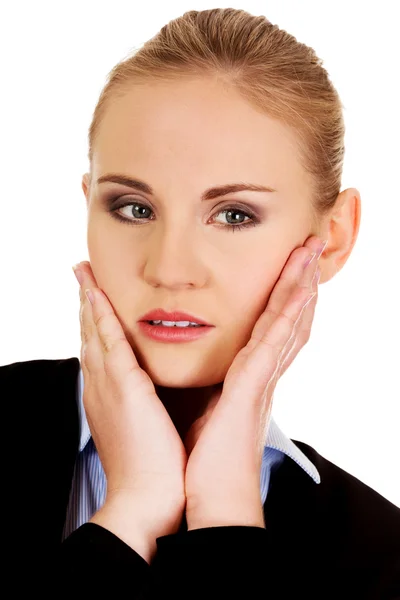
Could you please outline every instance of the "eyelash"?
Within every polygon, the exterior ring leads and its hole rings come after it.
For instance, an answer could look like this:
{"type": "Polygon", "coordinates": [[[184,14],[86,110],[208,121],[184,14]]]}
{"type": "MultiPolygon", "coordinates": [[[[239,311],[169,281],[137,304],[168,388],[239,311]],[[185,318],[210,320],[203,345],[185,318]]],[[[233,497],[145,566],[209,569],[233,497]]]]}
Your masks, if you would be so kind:
{"type": "MultiPolygon", "coordinates": [[[[222,213],[235,212],[241,213],[247,217],[248,217],[252,220],[245,223],[236,225],[231,224],[223,225],[222,228],[227,229],[233,231],[238,230],[245,229],[252,226],[256,226],[259,222],[257,218],[252,213],[244,211],[242,208],[233,206],[224,209],[218,212],[217,215],[222,213]]],[[[127,218],[120,215],[117,211],[128,206],[138,206],[141,208],[151,209],[147,205],[136,202],[130,202],[116,207],[109,210],[112,217],[116,219],[116,220],[125,224],[134,225],[138,224],[138,222],[143,221],[146,223],[146,219],[139,219],[133,220],[127,218]]],[[[147,221],[150,221],[155,219],[147,219],[147,221]]]]}

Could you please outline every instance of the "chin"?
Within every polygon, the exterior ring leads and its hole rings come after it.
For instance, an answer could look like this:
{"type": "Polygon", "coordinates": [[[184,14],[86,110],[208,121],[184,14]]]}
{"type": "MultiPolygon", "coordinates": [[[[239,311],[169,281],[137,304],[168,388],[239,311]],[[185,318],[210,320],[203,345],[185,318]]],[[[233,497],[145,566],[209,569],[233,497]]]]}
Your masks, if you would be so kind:
{"type": "Polygon", "coordinates": [[[208,368],[208,372],[202,372],[199,365],[185,365],[181,362],[180,364],[176,363],[172,365],[166,363],[162,365],[151,365],[141,366],[146,372],[154,384],[158,386],[174,388],[193,388],[206,387],[217,384],[225,378],[214,371],[211,374],[208,368]]]}
{"type": "Polygon", "coordinates": [[[177,388],[206,387],[204,386],[210,385],[205,379],[197,374],[192,374],[185,372],[182,368],[175,372],[161,368],[154,368],[156,369],[145,370],[155,385],[164,387],[177,388]]]}
{"type": "Polygon", "coordinates": [[[223,382],[233,359],[227,352],[227,347],[222,352],[219,347],[208,353],[197,349],[193,346],[182,351],[178,346],[147,349],[138,344],[132,347],[139,365],[149,376],[154,385],[173,388],[199,388],[212,386],[223,382]]]}

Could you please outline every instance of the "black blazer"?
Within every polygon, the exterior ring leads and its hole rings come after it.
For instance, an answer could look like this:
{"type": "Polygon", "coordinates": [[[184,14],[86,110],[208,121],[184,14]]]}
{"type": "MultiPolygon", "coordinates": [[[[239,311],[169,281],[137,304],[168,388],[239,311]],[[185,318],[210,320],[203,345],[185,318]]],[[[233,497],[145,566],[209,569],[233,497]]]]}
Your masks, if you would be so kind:
{"type": "Polygon", "coordinates": [[[159,538],[157,554],[151,566],[132,549],[106,529],[93,524],[86,524],[74,532],[61,544],[61,539],[79,440],[79,425],[76,399],[79,358],[57,360],[34,360],[0,366],[0,396],[3,413],[3,458],[3,482],[6,502],[3,514],[3,550],[7,549],[3,583],[9,578],[14,594],[6,597],[19,597],[17,590],[54,598],[75,597],[105,597],[107,590],[113,590],[112,597],[147,598],[277,598],[391,600],[400,600],[400,509],[368,486],[320,455],[316,450],[303,442],[292,440],[316,466],[321,476],[319,486],[286,455],[278,470],[271,472],[270,487],[264,507],[266,528],[246,527],[219,527],[200,529],[188,532],[182,527],[179,533],[159,538]]]}

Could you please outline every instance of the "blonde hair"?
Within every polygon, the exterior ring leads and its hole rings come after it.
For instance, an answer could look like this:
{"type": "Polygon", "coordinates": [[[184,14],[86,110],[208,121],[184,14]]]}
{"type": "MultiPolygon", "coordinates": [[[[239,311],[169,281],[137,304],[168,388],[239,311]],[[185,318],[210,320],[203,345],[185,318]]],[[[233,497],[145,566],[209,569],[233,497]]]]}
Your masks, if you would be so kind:
{"type": "Polygon", "coordinates": [[[191,10],[162,27],[160,31],[137,50],[119,63],[110,71],[94,111],[89,131],[89,159],[91,168],[94,148],[100,124],[113,97],[124,95],[134,83],[147,83],[152,80],[170,81],[185,75],[190,77],[207,76],[215,77],[233,86],[247,101],[267,115],[293,127],[297,134],[299,157],[303,167],[310,175],[311,185],[310,200],[315,224],[333,207],[340,190],[344,151],[344,137],[345,129],[340,98],[319,58],[313,49],[297,41],[295,37],[273,24],[264,16],[255,16],[243,10],[217,8],[200,11],[191,10]]]}

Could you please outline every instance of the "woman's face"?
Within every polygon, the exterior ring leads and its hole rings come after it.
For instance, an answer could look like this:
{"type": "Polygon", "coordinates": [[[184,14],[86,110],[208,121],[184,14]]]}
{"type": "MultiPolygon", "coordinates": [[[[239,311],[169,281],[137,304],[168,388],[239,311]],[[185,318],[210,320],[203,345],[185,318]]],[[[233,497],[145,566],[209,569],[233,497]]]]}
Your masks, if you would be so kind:
{"type": "Polygon", "coordinates": [[[209,78],[134,86],[123,98],[114,98],[106,111],[95,146],[90,185],[86,174],[82,182],[88,206],[88,251],[93,274],[111,302],[140,365],[157,385],[180,388],[209,386],[223,381],[235,356],[248,341],[258,318],[264,310],[274,286],[291,252],[311,235],[310,179],[300,165],[294,131],[254,109],[231,88],[209,78]],[[202,318],[215,327],[195,341],[180,343],[157,342],[145,336],[138,327],[138,319],[154,308],[184,311],[202,318]],[[276,191],[241,191],[201,201],[201,197],[208,188],[241,182],[270,187],[276,191]],[[152,188],[152,194],[117,183],[96,181],[110,174],[117,174],[142,181],[152,188]],[[127,222],[122,222],[113,217],[112,208],[127,222]],[[141,205],[139,210],[133,206],[119,207],[130,202],[141,205]]]}

